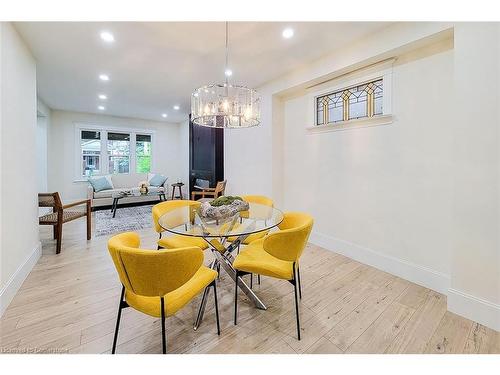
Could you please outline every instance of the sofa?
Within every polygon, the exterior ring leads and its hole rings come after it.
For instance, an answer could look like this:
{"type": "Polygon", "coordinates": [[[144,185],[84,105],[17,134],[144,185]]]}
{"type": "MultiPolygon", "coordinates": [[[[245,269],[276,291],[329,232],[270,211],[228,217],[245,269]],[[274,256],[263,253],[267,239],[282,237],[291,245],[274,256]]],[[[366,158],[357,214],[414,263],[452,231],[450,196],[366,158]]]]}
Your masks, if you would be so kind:
{"type": "MultiPolygon", "coordinates": [[[[118,192],[131,190],[139,192],[139,183],[143,181],[148,181],[152,175],[147,173],[141,174],[135,174],[131,173],[129,174],[120,174],[110,175],[112,183],[114,188],[95,192],[94,189],[90,183],[87,189],[87,196],[91,201],[92,208],[93,207],[111,206],[113,200],[112,195],[118,192]]],[[[160,200],[158,196],[154,195],[152,196],[137,196],[125,197],[120,200],[119,204],[146,202],[150,201],[153,202],[160,200]]],[[[168,187],[169,179],[167,178],[163,185],[158,187],[150,186],[148,187],[150,192],[164,192],[168,196],[169,189],[168,187]]]]}

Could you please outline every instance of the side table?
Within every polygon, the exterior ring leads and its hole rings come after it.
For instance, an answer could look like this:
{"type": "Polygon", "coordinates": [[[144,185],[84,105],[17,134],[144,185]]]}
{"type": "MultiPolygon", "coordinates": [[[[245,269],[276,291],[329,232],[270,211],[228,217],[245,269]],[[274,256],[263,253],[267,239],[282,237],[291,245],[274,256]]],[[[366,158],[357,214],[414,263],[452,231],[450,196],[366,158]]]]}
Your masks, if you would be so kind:
{"type": "Polygon", "coordinates": [[[180,182],[181,183],[177,183],[171,184],[172,188],[172,194],[171,198],[172,200],[177,199],[183,199],[182,188],[183,185],[184,187],[184,183],[180,182]],[[179,195],[176,196],[175,193],[177,187],[179,191],[179,195]]]}

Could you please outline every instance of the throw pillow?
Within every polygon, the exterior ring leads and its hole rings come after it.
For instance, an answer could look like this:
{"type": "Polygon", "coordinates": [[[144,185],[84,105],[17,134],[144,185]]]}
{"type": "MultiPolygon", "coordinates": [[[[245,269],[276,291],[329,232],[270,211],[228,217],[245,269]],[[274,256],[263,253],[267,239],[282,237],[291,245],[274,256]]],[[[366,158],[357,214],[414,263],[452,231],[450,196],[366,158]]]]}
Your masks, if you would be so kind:
{"type": "Polygon", "coordinates": [[[167,177],[161,174],[155,174],[150,178],[149,183],[152,186],[159,187],[163,185],[167,179],[167,177]]]}
{"type": "Polygon", "coordinates": [[[103,176],[99,177],[89,178],[88,181],[92,186],[95,192],[100,192],[98,191],[113,189],[114,187],[111,180],[109,176],[103,176]]]}

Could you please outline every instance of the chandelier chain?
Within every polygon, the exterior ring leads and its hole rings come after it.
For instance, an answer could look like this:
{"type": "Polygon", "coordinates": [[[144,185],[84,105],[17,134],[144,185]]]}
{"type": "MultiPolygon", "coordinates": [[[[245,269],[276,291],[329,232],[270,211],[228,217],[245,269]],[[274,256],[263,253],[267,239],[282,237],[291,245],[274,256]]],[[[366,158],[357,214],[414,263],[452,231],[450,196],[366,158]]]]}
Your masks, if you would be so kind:
{"type": "Polygon", "coordinates": [[[191,97],[191,108],[192,122],[197,125],[215,128],[245,128],[260,125],[260,99],[258,93],[254,90],[245,86],[229,85],[229,78],[232,74],[229,64],[229,22],[225,21],[225,84],[211,84],[200,87],[194,90],[191,97]]]}

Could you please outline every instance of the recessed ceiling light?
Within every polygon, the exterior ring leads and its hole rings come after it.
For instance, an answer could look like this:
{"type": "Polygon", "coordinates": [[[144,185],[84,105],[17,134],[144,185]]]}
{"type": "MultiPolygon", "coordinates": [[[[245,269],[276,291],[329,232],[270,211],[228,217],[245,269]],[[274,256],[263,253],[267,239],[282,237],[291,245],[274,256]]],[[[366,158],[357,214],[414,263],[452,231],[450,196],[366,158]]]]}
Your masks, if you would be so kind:
{"type": "Polygon", "coordinates": [[[109,81],[109,76],[106,74],[100,74],[99,77],[100,80],[105,81],[109,81]]]}
{"type": "Polygon", "coordinates": [[[225,71],[225,75],[228,77],[232,76],[233,73],[231,69],[226,69],[225,71]]]}
{"type": "Polygon", "coordinates": [[[101,105],[97,107],[99,108],[97,109],[101,110],[105,110],[105,107],[101,105]]]}
{"type": "Polygon", "coordinates": [[[168,115],[165,113],[163,113],[162,116],[163,118],[167,118],[168,115]]]}
{"type": "Polygon", "coordinates": [[[282,36],[287,39],[292,38],[294,34],[294,30],[291,28],[285,28],[282,33],[282,36]]]}
{"type": "Polygon", "coordinates": [[[173,108],[175,110],[179,110],[180,108],[180,106],[178,105],[174,105],[173,108]]]}
{"type": "Polygon", "coordinates": [[[99,93],[98,98],[102,100],[106,100],[107,98],[108,97],[104,94],[100,94],[99,93]]]}
{"type": "Polygon", "coordinates": [[[109,43],[114,42],[115,38],[114,40],[114,35],[107,31],[104,31],[100,33],[100,36],[102,40],[109,43]]]}

